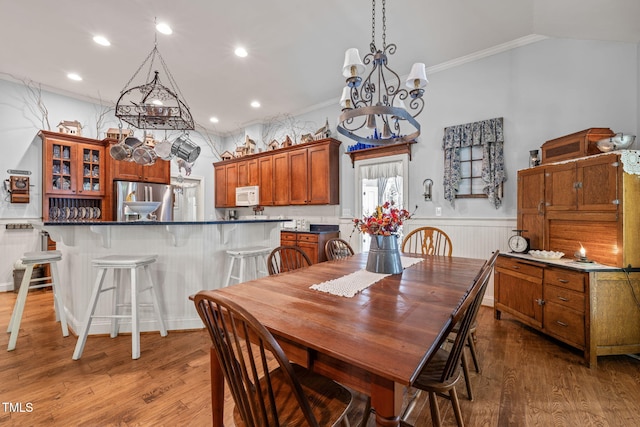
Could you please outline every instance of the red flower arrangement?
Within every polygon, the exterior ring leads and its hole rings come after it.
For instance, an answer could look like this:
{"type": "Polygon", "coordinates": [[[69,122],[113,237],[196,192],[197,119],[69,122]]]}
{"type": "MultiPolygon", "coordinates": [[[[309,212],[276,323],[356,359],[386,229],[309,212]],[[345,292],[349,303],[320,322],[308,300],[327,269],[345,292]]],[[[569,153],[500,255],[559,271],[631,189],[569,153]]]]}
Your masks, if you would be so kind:
{"type": "Polygon", "coordinates": [[[394,207],[394,202],[387,201],[381,206],[377,206],[374,213],[369,216],[365,216],[361,219],[353,219],[354,225],[359,231],[374,235],[387,235],[397,234],[404,221],[411,218],[412,214],[407,210],[394,207]]]}

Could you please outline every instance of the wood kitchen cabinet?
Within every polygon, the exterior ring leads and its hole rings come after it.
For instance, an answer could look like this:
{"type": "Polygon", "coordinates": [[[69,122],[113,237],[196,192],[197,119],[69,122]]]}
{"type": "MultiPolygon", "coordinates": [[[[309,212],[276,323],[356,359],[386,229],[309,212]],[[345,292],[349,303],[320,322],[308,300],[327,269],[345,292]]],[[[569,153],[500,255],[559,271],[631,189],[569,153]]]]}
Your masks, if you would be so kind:
{"type": "Polygon", "coordinates": [[[291,184],[290,197],[290,204],[294,205],[303,204],[339,204],[339,144],[329,143],[291,151],[289,154],[290,158],[290,180],[291,184]]]}
{"type": "Polygon", "coordinates": [[[158,160],[152,165],[142,165],[135,162],[121,161],[110,159],[111,177],[112,181],[118,180],[167,184],[171,183],[170,170],[170,161],[158,160]]]}
{"type": "Polygon", "coordinates": [[[106,140],[101,141],[68,134],[42,130],[38,133],[42,140],[42,215],[43,221],[68,221],[103,220],[104,199],[106,192],[106,140]]]}
{"type": "Polygon", "coordinates": [[[326,255],[324,249],[326,242],[330,239],[339,237],[339,231],[331,232],[309,232],[287,231],[281,231],[281,245],[290,245],[300,247],[309,257],[313,265],[314,264],[327,261],[326,255]]]}
{"type": "Polygon", "coordinates": [[[234,204],[224,204],[223,201],[229,202],[230,181],[229,174],[220,170],[234,164],[236,168],[235,186],[256,185],[260,186],[260,205],[283,205],[339,204],[339,151],[340,141],[328,138],[322,140],[314,141],[234,159],[214,163],[215,175],[216,207],[230,207],[234,204]]]}
{"type": "Polygon", "coordinates": [[[511,315],[529,326],[582,351],[587,366],[597,367],[597,356],[640,352],[640,312],[633,296],[640,294],[640,272],[626,273],[620,269],[608,267],[596,267],[574,268],[558,263],[534,260],[529,256],[502,254],[497,259],[494,274],[495,318],[500,319],[503,312],[511,315]]]}
{"type": "Polygon", "coordinates": [[[235,207],[235,190],[238,186],[238,163],[229,163],[227,164],[214,164],[215,182],[215,208],[235,207]]]}
{"type": "Polygon", "coordinates": [[[288,152],[282,152],[273,155],[272,159],[273,161],[273,205],[289,205],[290,197],[290,177],[289,164],[290,158],[288,152]]]}
{"type": "Polygon", "coordinates": [[[52,195],[71,196],[87,196],[92,197],[105,195],[105,142],[54,132],[40,131],[43,142],[43,174],[44,180],[43,185],[44,193],[52,195]]]}
{"type": "Polygon", "coordinates": [[[258,165],[258,159],[254,158],[246,161],[239,162],[237,167],[238,175],[238,179],[237,184],[239,187],[246,186],[254,186],[259,184],[258,165]]]}
{"type": "Polygon", "coordinates": [[[258,169],[258,179],[260,204],[264,206],[269,206],[274,205],[274,177],[273,160],[272,156],[265,156],[257,159],[258,169]]]}

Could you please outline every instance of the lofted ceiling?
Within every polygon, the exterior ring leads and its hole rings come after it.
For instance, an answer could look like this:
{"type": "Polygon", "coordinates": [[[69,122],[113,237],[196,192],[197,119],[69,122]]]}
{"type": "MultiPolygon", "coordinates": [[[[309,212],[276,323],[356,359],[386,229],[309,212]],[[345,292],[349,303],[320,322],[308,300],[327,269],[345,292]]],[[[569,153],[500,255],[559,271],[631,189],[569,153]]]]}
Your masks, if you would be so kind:
{"type": "MultiPolygon", "coordinates": [[[[336,118],[339,113],[338,101],[344,82],[341,72],[345,49],[356,46],[364,56],[371,40],[371,2],[367,0],[288,0],[254,1],[189,0],[185,1],[149,0],[0,0],[0,78],[41,84],[43,88],[81,98],[114,103],[128,82],[153,48],[157,36],[157,46],[198,124],[220,134],[227,134],[275,115],[300,113],[321,105],[336,104],[336,118]],[[168,22],[175,32],[169,36],[155,33],[154,19],[168,22]],[[110,47],[102,47],[92,41],[92,36],[102,34],[112,42],[110,47]],[[239,59],[233,52],[237,45],[245,46],[250,55],[239,59]],[[79,82],[69,80],[65,75],[74,71],[84,78],[79,82]],[[257,99],[263,107],[254,110],[249,103],[257,99]],[[209,122],[211,116],[219,117],[219,124],[209,122]]],[[[405,77],[413,62],[425,62],[427,69],[535,34],[544,36],[640,43],[640,0],[389,0],[387,6],[387,43],[397,43],[397,52],[389,58],[389,66],[405,77]]],[[[376,41],[379,46],[382,24],[378,20],[376,41]]]]}

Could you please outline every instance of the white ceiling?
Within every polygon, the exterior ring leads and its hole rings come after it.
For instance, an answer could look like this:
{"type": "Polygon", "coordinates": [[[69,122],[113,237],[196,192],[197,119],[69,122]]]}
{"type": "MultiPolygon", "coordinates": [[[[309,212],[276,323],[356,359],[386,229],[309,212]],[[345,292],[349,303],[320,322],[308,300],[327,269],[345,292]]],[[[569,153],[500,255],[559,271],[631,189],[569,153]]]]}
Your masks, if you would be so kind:
{"type": "MultiPolygon", "coordinates": [[[[344,84],[341,70],[345,49],[357,46],[363,57],[371,40],[371,0],[273,0],[269,1],[173,0],[0,0],[0,78],[37,81],[45,88],[80,97],[114,102],[154,46],[154,19],[168,22],[175,32],[170,36],[157,34],[157,46],[197,122],[223,135],[273,115],[302,112],[324,104],[336,103],[336,118],[339,113],[337,102],[344,84]],[[91,40],[96,33],[106,36],[113,44],[102,48],[91,40]],[[232,53],[237,44],[243,44],[250,53],[242,60],[232,53]],[[82,82],[68,80],[66,74],[73,71],[84,77],[82,82]],[[248,105],[254,99],[261,101],[262,108],[255,110],[248,105]],[[209,122],[210,116],[217,116],[221,121],[215,125],[209,122]]],[[[547,36],[640,43],[640,0],[389,0],[387,7],[387,43],[397,43],[397,53],[390,57],[389,65],[403,77],[413,62],[424,62],[429,68],[534,34],[547,36]]],[[[376,42],[380,46],[381,24],[378,20],[376,42]]]]}

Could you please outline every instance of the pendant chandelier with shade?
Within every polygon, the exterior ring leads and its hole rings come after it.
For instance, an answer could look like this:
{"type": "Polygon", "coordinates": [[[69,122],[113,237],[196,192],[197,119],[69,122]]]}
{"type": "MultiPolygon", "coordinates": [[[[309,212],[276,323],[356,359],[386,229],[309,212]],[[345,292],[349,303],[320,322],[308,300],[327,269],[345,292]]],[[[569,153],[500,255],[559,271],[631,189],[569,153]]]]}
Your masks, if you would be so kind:
{"type": "Polygon", "coordinates": [[[346,77],[346,86],[343,90],[340,102],[342,113],[339,118],[337,129],[339,133],[361,143],[375,145],[386,145],[414,141],[420,135],[420,125],[415,118],[421,113],[424,107],[424,88],[428,82],[424,63],[414,63],[404,86],[398,74],[388,66],[388,57],[396,52],[396,44],[386,44],[386,0],[382,0],[382,50],[378,49],[375,43],[376,1],[372,0],[372,39],[369,52],[362,61],[357,48],[351,48],[346,51],[342,74],[346,77]],[[371,68],[365,77],[366,68],[369,64],[371,68]]]}

